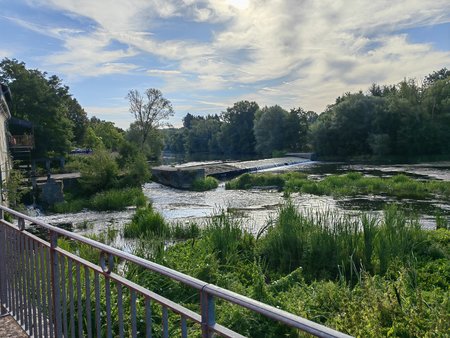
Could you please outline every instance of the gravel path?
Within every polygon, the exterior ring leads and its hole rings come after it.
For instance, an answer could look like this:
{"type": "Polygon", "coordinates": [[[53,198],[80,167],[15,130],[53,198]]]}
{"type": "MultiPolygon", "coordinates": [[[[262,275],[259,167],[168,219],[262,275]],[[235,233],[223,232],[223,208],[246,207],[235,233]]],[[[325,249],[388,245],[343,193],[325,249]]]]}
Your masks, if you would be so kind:
{"type": "Polygon", "coordinates": [[[1,317],[0,318],[0,337],[3,338],[27,338],[29,337],[25,332],[14,319],[12,316],[8,315],[7,316],[1,317]]]}

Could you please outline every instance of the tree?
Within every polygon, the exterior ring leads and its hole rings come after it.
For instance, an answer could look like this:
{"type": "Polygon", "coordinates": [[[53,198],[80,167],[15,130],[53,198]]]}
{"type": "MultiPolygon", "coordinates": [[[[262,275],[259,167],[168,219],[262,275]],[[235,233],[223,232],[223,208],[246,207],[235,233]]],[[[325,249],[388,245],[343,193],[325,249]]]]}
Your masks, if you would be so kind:
{"type": "Polygon", "coordinates": [[[12,116],[32,122],[34,127],[35,149],[33,153],[33,157],[47,156],[52,153],[61,154],[65,153],[70,149],[73,136],[74,124],[69,118],[69,106],[71,98],[68,92],[68,87],[62,85],[60,80],[55,76],[48,78],[46,73],[43,73],[38,70],[31,70],[26,68],[24,63],[13,59],[12,60],[5,58],[0,63],[0,81],[8,84],[13,94],[13,99],[11,107],[12,116]]]}
{"type": "Polygon", "coordinates": [[[95,134],[101,141],[105,147],[111,151],[118,151],[121,146],[125,140],[124,135],[124,131],[121,129],[115,126],[113,122],[101,120],[93,116],[90,121],[89,126],[95,134]]]}
{"type": "Polygon", "coordinates": [[[257,102],[241,101],[234,104],[233,107],[229,107],[226,112],[222,113],[221,117],[223,124],[219,138],[219,142],[224,153],[231,154],[253,154],[255,151],[255,139],[253,131],[255,115],[259,108],[257,102]]]}
{"type": "Polygon", "coordinates": [[[267,156],[272,154],[273,152],[285,150],[286,146],[285,129],[287,117],[288,113],[278,105],[270,107],[264,107],[257,115],[254,125],[254,133],[256,141],[256,151],[260,154],[267,156]]]}
{"type": "Polygon", "coordinates": [[[141,152],[149,159],[158,158],[163,148],[163,141],[160,129],[153,128],[149,130],[148,136],[144,142],[143,137],[142,131],[137,122],[133,122],[130,126],[126,133],[125,137],[127,141],[138,146],[141,152]]]}
{"type": "Polygon", "coordinates": [[[143,148],[152,130],[156,129],[164,125],[164,121],[174,114],[170,101],[163,97],[162,93],[159,89],[150,88],[145,91],[145,98],[138,90],[130,90],[127,96],[130,103],[130,113],[134,116],[135,120],[134,127],[141,135],[140,139],[142,148],[143,148]]]}

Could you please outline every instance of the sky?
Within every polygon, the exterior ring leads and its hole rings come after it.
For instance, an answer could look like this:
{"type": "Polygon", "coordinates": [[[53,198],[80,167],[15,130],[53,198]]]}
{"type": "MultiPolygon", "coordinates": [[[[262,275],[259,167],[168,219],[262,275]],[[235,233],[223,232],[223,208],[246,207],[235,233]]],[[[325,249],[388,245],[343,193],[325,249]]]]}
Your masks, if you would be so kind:
{"type": "Polygon", "coordinates": [[[339,96],[346,92],[366,91],[372,83],[395,84],[406,78],[414,78],[420,83],[425,76],[444,67],[450,68],[450,2],[446,0],[319,0],[32,0],[0,0],[0,58],[13,58],[26,63],[27,68],[35,68],[60,77],[89,115],[113,122],[125,130],[133,120],[126,95],[132,89],[158,88],[172,103],[175,113],[169,122],[180,127],[182,119],[188,112],[196,115],[219,114],[240,100],[256,101],[260,106],[279,105],[288,110],[297,107],[320,113],[339,96]]]}

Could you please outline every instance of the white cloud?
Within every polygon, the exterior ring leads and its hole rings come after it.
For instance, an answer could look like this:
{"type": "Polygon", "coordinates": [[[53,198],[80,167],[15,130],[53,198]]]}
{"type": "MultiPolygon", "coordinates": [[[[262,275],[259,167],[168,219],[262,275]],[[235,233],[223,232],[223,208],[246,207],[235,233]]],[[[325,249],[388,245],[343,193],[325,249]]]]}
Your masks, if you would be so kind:
{"type": "Polygon", "coordinates": [[[182,73],[178,70],[173,70],[155,69],[151,69],[147,71],[148,74],[156,76],[160,75],[162,76],[173,75],[177,75],[182,73]]]}
{"type": "Polygon", "coordinates": [[[386,0],[373,1],[253,0],[244,1],[230,0],[131,0],[126,2],[99,0],[32,0],[33,5],[45,5],[76,17],[88,18],[95,24],[87,31],[82,32],[61,27],[47,27],[28,25],[29,29],[40,31],[64,39],[64,50],[48,57],[47,62],[59,66],[67,75],[88,76],[136,71],[139,67],[128,59],[138,55],[159,59],[160,63],[170,64],[170,69],[158,66],[147,71],[148,76],[160,76],[165,82],[164,91],[196,92],[205,90],[214,91],[249,85],[257,89],[243,98],[255,100],[262,105],[277,103],[285,107],[299,106],[320,111],[344,91],[364,90],[371,82],[394,83],[405,77],[421,77],[450,63],[450,52],[435,51],[430,44],[412,44],[399,30],[450,22],[450,7],[447,0],[400,0],[393,2],[386,0]],[[210,40],[167,39],[155,33],[157,27],[168,18],[196,22],[203,25],[205,30],[212,30],[210,24],[216,24],[210,40]],[[111,48],[113,42],[118,42],[122,47],[111,48]]]}

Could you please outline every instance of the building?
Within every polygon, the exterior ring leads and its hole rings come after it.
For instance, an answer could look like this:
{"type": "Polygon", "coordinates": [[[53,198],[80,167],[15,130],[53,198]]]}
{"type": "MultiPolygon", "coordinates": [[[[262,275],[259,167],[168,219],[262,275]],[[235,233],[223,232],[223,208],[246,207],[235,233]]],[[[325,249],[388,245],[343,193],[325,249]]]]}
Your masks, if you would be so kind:
{"type": "Polygon", "coordinates": [[[11,158],[8,149],[8,139],[7,122],[11,116],[8,105],[8,102],[11,102],[11,94],[8,86],[0,83],[0,170],[0,182],[1,202],[5,202],[6,198],[4,191],[4,186],[7,179],[9,175],[11,168],[11,158]]]}

